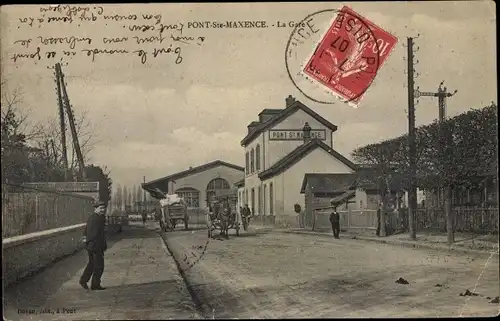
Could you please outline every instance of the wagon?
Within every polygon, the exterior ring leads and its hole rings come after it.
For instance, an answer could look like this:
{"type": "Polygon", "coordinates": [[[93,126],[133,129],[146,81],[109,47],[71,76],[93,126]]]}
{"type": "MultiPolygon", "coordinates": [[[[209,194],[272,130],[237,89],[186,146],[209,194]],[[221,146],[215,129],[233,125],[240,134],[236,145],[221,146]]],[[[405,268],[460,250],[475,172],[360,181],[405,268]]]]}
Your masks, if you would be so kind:
{"type": "Polygon", "coordinates": [[[188,224],[189,218],[187,212],[187,207],[183,199],[174,194],[170,195],[166,195],[166,199],[160,200],[160,228],[164,231],[170,231],[174,230],[178,222],[184,222],[184,227],[186,231],[188,228],[188,224]]]}
{"type": "Polygon", "coordinates": [[[217,229],[219,230],[221,235],[225,236],[227,239],[229,236],[229,229],[233,229],[236,231],[236,235],[239,236],[239,234],[241,223],[241,219],[240,219],[236,209],[236,204],[232,196],[217,196],[212,203],[212,211],[207,214],[208,236],[212,238],[213,231],[217,229]]]}

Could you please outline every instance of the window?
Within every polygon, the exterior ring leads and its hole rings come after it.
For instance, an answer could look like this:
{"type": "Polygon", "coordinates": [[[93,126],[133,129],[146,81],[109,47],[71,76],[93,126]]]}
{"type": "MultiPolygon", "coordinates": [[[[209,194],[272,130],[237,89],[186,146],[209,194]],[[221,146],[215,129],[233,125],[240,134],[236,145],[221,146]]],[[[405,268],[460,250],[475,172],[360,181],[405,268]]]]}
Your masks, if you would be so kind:
{"type": "Polygon", "coordinates": [[[213,197],[217,195],[217,191],[230,189],[229,183],[224,179],[220,178],[216,178],[209,182],[207,186],[206,193],[207,198],[206,196],[207,205],[211,203],[213,197]]]}
{"type": "Polygon", "coordinates": [[[259,171],[260,169],[260,145],[257,145],[256,148],[256,152],[255,150],[256,156],[255,154],[256,160],[256,170],[259,171]]]}
{"type": "Polygon", "coordinates": [[[260,216],[263,212],[262,207],[262,199],[261,188],[259,185],[258,190],[258,210],[260,216]]]}
{"type": "Polygon", "coordinates": [[[250,173],[249,160],[249,152],[246,152],[245,158],[246,157],[245,161],[246,167],[245,165],[246,170],[246,174],[249,174],[250,173]]]}
{"type": "Polygon", "coordinates": [[[363,207],[363,201],[361,200],[359,200],[359,208],[362,209],[363,207]]]}
{"type": "Polygon", "coordinates": [[[273,204],[274,206],[273,201],[274,201],[273,198],[273,183],[270,183],[269,186],[269,195],[270,193],[269,200],[269,211],[272,216],[273,213],[273,204]]]}
{"type": "Polygon", "coordinates": [[[245,205],[248,204],[248,190],[245,190],[245,205]]]}
{"type": "Polygon", "coordinates": [[[199,208],[199,201],[200,195],[199,191],[193,188],[183,188],[176,191],[177,192],[175,193],[179,195],[179,197],[183,198],[187,206],[188,207],[195,208],[199,208]]]}
{"type": "Polygon", "coordinates": [[[266,185],[263,185],[263,215],[265,215],[267,209],[266,206],[266,185]]]}
{"type": "Polygon", "coordinates": [[[254,173],[255,169],[254,164],[254,158],[255,156],[254,149],[252,149],[250,155],[250,169],[251,173],[254,173]]]}

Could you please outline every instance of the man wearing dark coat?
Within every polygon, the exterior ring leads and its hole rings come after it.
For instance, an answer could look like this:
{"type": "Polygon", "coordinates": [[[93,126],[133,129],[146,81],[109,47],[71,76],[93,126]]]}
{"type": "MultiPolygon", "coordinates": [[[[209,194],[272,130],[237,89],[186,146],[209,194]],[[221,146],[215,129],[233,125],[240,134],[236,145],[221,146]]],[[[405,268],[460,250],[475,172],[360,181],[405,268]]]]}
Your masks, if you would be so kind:
{"type": "Polygon", "coordinates": [[[337,211],[337,207],[335,205],[329,219],[331,223],[334,236],[337,239],[339,239],[340,225],[340,215],[337,211]]]}
{"type": "Polygon", "coordinates": [[[86,247],[89,259],[88,263],[80,279],[79,283],[84,289],[88,289],[87,282],[92,278],[90,290],[104,290],[105,288],[101,286],[101,279],[104,269],[104,253],[107,249],[107,245],[105,233],[105,223],[106,203],[100,202],[94,206],[95,208],[94,213],[88,218],[84,232],[86,247]]]}

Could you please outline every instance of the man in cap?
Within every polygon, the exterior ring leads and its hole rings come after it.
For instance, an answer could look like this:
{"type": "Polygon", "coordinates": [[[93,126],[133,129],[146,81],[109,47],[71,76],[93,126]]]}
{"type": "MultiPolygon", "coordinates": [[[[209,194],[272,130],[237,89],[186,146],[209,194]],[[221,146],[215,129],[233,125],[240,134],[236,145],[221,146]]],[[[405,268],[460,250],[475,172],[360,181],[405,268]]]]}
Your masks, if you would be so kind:
{"type": "Polygon", "coordinates": [[[80,279],[79,283],[84,289],[88,289],[87,283],[92,276],[91,286],[91,290],[104,290],[105,288],[101,286],[101,279],[104,269],[104,253],[107,249],[107,245],[105,233],[105,222],[106,204],[103,202],[99,202],[94,207],[94,213],[89,217],[84,231],[84,235],[86,239],[86,248],[88,253],[89,259],[88,263],[80,279]]]}
{"type": "Polygon", "coordinates": [[[329,219],[331,223],[334,237],[337,239],[339,239],[340,226],[340,216],[338,212],[337,213],[337,208],[332,201],[333,208],[333,212],[331,214],[329,219]]]}

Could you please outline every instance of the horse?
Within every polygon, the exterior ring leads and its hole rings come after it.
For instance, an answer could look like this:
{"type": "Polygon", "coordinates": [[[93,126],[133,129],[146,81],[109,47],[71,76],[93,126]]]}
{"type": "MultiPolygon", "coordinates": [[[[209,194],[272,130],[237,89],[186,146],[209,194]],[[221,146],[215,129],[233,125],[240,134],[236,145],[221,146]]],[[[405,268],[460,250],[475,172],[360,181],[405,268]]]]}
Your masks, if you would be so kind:
{"type": "Polygon", "coordinates": [[[221,235],[223,235],[227,238],[229,237],[228,232],[230,223],[229,221],[232,213],[231,212],[231,208],[229,203],[227,200],[222,202],[221,210],[219,213],[219,218],[218,216],[220,223],[221,235]]]}

